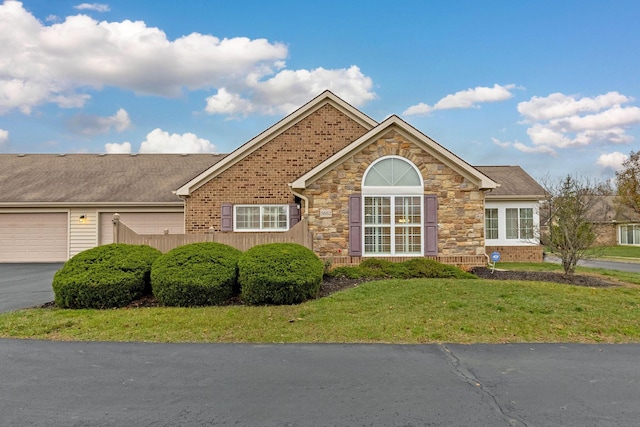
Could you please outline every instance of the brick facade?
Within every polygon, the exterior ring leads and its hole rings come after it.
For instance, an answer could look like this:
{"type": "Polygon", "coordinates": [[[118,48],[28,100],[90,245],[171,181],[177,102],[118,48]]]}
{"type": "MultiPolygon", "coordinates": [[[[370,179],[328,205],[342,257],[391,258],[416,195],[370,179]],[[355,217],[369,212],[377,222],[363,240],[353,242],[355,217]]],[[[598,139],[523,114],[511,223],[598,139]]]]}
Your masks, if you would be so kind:
{"type": "Polygon", "coordinates": [[[543,247],[540,245],[535,245],[531,246],[486,246],[486,253],[489,254],[496,251],[500,253],[501,257],[500,261],[505,262],[543,262],[543,247]]]}
{"type": "Polygon", "coordinates": [[[365,128],[329,104],[326,104],[238,162],[193,192],[191,196],[185,199],[185,228],[187,233],[208,231],[212,226],[215,231],[221,230],[221,203],[246,204],[288,204],[294,202],[294,196],[287,185],[355,140],[366,132],[365,128]]]}
{"type": "Polygon", "coordinates": [[[613,223],[597,223],[593,225],[593,230],[596,235],[596,239],[595,244],[602,246],[614,246],[618,244],[618,234],[617,224],[613,223]]]}
{"type": "Polygon", "coordinates": [[[436,194],[438,201],[438,248],[439,258],[470,256],[484,264],[484,194],[472,183],[409,140],[399,132],[390,131],[347,159],[309,186],[305,192],[310,204],[308,217],[310,230],[314,237],[314,250],[320,257],[337,259],[348,254],[349,233],[348,226],[348,202],[350,194],[361,192],[361,185],[364,174],[368,166],[377,159],[390,155],[400,156],[413,162],[422,174],[425,194],[436,194]],[[320,208],[331,209],[332,214],[331,218],[320,218],[320,208]]]}

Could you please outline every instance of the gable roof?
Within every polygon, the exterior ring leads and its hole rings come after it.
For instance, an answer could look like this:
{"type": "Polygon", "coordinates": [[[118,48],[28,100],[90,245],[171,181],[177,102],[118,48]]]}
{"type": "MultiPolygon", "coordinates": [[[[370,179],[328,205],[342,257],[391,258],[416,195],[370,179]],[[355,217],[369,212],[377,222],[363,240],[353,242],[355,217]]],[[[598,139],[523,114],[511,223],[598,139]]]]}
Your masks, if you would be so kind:
{"type": "Polygon", "coordinates": [[[586,214],[586,215],[592,222],[597,223],[617,222],[618,223],[640,223],[640,213],[636,212],[629,206],[622,203],[620,198],[616,195],[603,195],[601,196],[593,196],[593,199],[590,203],[590,208],[586,214]]]}
{"type": "Polygon", "coordinates": [[[497,183],[477,169],[473,167],[457,156],[397,116],[392,115],[377,126],[293,182],[289,185],[295,189],[303,189],[349,157],[367,146],[369,142],[389,131],[394,130],[401,133],[437,159],[453,169],[466,178],[476,183],[482,189],[493,189],[497,187],[497,183]]]}
{"type": "Polygon", "coordinates": [[[137,155],[117,154],[100,155],[96,154],[28,154],[24,155],[0,154],[0,206],[43,205],[114,204],[172,204],[183,205],[183,201],[171,192],[195,175],[220,161],[225,156],[210,154],[141,154],[137,155]]]}
{"type": "Polygon", "coordinates": [[[487,199],[511,199],[542,200],[545,195],[544,189],[529,175],[519,166],[475,166],[479,170],[501,185],[485,195],[487,199]]]}
{"type": "Polygon", "coordinates": [[[235,164],[239,162],[247,156],[279,135],[293,125],[328,104],[334,107],[361,125],[367,130],[376,126],[377,122],[343,100],[330,91],[326,90],[318,96],[244,144],[235,150],[222,160],[189,181],[174,192],[179,196],[187,196],[213,178],[235,164]]]}

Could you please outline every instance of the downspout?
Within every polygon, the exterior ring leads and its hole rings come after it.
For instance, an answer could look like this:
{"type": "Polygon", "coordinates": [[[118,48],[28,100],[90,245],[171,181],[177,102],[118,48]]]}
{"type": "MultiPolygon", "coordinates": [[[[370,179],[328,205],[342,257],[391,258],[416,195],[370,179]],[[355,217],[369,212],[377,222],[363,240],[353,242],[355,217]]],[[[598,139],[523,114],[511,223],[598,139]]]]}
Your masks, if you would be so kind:
{"type": "Polygon", "coordinates": [[[291,183],[288,184],[293,195],[298,197],[304,201],[304,214],[303,218],[307,218],[309,210],[309,202],[308,197],[305,196],[300,193],[296,192],[292,187],[291,183]]]}
{"type": "MultiPolygon", "coordinates": [[[[485,228],[486,224],[486,217],[485,219],[486,211],[486,193],[490,193],[494,190],[493,189],[483,190],[483,232],[484,236],[483,241],[484,251],[483,249],[483,254],[486,258],[487,262],[487,266],[491,264],[491,260],[490,256],[486,253],[486,232],[485,228]]],[[[499,188],[500,184],[498,184],[499,188]]]]}

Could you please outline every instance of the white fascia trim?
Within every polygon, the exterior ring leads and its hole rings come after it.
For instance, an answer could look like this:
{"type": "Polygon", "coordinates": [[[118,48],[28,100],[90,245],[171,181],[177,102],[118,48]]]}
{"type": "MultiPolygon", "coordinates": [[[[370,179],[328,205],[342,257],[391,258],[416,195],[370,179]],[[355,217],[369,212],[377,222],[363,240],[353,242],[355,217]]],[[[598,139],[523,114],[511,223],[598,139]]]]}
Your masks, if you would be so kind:
{"type": "Polygon", "coordinates": [[[295,123],[307,117],[325,105],[329,104],[344,112],[351,118],[367,129],[371,129],[377,125],[377,122],[329,91],[324,92],[297,110],[250,140],[208,169],[175,191],[178,196],[188,196],[195,190],[206,183],[208,181],[240,161],[248,155],[267,143],[280,134],[295,123]]]}
{"type": "Polygon", "coordinates": [[[489,192],[485,194],[485,199],[493,201],[518,201],[533,202],[538,203],[544,200],[544,196],[542,195],[493,195],[489,192]]]}
{"type": "Polygon", "coordinates": [[[184,207],[184,201],[180,201],[178,202],[100,202],[20,202],[16,203],[4,202],[0,203],[0,208],[9,208],[13,207],[20,208],[30,208],[53,207],[112,207],[119,207],[123,206],[140,207],[154,206],[161,207],[184,207]]]}
{"type": "Polygon", "coordinates": [[[368,142],[395,126],[400,133],[422,146],[425,150],[444,163],[462,175],[476,181],[481,189],[491,189],[496,188],[500,185],[495,182],[445,148],[395,115],[388,118],[370,131],[361,137],[290,184],[292,188],[299,189],[305,189],[308,185],[328,171],[346,159],[348,155],[356,152],[368,142]]]}

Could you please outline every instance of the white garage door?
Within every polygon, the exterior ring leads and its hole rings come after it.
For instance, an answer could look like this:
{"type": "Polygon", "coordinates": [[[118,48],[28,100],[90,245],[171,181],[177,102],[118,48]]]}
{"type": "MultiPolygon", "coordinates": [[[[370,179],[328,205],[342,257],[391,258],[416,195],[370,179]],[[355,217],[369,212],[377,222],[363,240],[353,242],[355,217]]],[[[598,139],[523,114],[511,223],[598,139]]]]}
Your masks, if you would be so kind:
{"type": "MultiPolygon", "coordinates": [[[[169,230],[170,234],[184,234],[184,214],[180,212],[146,212],[142,213],[138,212],[120,212],[120,222],[139,234],[163,234],[165,230],[169,230]]],[[[113,243],[113,224],[112,226],[113,213],[100,213],[100,244],[106,244],[113,243]]]]}
{"type": "Polygon", "coordinates": [[[58,262],[67,260],[68,236],[68,213],[0,213],[0,262],[58,262]]]}

